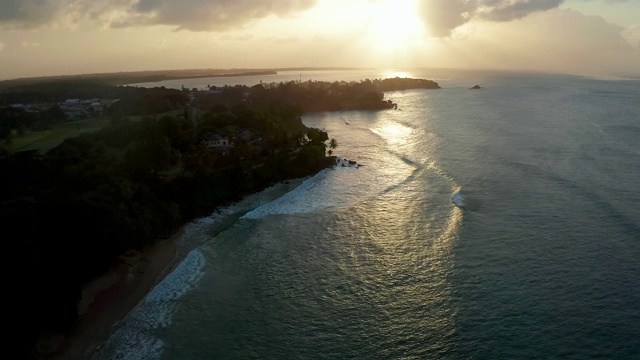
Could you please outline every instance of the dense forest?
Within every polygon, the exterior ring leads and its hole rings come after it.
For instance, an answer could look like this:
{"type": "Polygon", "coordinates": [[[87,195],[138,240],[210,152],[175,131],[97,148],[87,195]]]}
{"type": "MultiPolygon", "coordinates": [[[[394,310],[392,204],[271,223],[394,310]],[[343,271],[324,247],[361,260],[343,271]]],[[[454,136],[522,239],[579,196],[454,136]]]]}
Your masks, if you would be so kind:
{"type": "MultiPolygon", "coordinates": [[[[104,272],[118,261],[119,256],[132,249],[141,249],[173,233],[178,227],[197,217],[209,214],[217,207],[232,202],[283,180],[308,176],[336,163],[330,155],[337,143],[322,130],[306,127],[300,119],[305,112],[350,109],[391,109],[396,105],[385,100],[381,89],[401,89],[414,87],[437,88],[437,84],[414,79],[394,79],[347,83],[284,83],[268,86],[261,84],[252,87],[240,86],[202,91],[95,86],[89,88],[116,93],[120,100],[103,111],[112,123],[100,131],[66,139],[62,144],[43,154],[37,151],[12,153],[0,147],[0,217],[8,253],[19,255],[20,270],[12,275],[18,287],[14,293],[15,309],[21,318],[15,328],[17,338],[24,340],[16,344],[27,357],[34,356],[33,346],[41,333],[67,331],[78,319],[77,304],[84,284],[104,272]],[[179,109],[178,116],[158,116],[153,114],[179,109]],[[131,115],[143,115],[141,120],[131,121],[131,115]]],[[[38,121],[64,121],[54,106],[20,126],[20,118],[10,106],[0,113],[0,123],[6,128],[29,127],[38,121]]],[[[57,96],[94,97],[97,93],[78,94],[68,88],[54,91],[24,92],[21,102],[51,100],[57,96]]]]}
{"type": "Polygon", "coordinates": [[[152,115],[178,109],[191,105],[206,112],[217,106],[233,106],[239,103],[249,104],[253,107],[267,106],[274,103],[287,104],[297,106],[304,112],[331,111],[358,109],[377,110],[394,108],[396,104],[384,99],[383,91],[414,89],[440,89],[439,85],[432,80],[404,78],[384,79],[365,80],[358,82],[330,82],[310,81],[301,83],[293,81],[269,84],[257,84],[251,87],[240,85],[235,86],[211,87],[206,91],[195,89],[142,88],[131,86],[112,86],[93,79],[50,81],[43,83],[25,84],[8,88],[0,92],[0,141],[10,141],[12,132],[24,133],[31,131],[40,131],[70,119],[61,108],[67,99],[114,99],[114,104],[96,109],[89,108],[91,116],[108,115],[114,121],[118,121],[128,116],[152,115]],[[34,104],[30,109],[24,106],[34,104]]]}

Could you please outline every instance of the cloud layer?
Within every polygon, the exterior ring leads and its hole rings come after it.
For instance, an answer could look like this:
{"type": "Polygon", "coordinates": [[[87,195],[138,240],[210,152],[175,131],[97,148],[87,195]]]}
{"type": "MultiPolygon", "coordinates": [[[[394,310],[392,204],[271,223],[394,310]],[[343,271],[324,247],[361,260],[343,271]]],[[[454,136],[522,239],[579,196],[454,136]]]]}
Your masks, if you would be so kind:
{"type": "Polygon", "coordinates": [[[139,25],[166,25],[173,26],[177,29],[187,29],[195,31],[221,31],[242,26],[252,21],[272,15],[285,16],[292,13],[309,9],[316,4],[316,0],[1,0],[0,5],[0,25],[18,28],[34,28],[47,24],[76,23],[82,18],[102,23],[112,27],[121,27],[139,25]]]}
{"type": "Polygon", "coordinates": [[[474,19],[493,21],[507,21],[522,18],[532,13],[540,11],[544,11],[558,7],[564,0],[422,0],[419,4],[419,10],[421,16],[430,30],[432,36],[439,37],[444,37],[449,36],[454,29],[474,19]]]}
{"type": "Polygon", "coordinates": [[[622,37],[629,43],[633,46],[640,48],[640,25],[634,25],[625,29],[622,33],[622,37]]]}
{"type": "MultiPolygon", "coordinates": [[[[451,62],[453,66],[519,70],[524,69],[548,72],[555,72],[575,74],[599,74],[640,73],[640,48],[629,47],[629,39],[625,40],[620,34],[622,27],[612,24],[597,16],[587,16],[571,9],[554,9],[549,11],[535,13],[521,20],[508,23],[490,22],[480,22],[473,25],[474,31],[463,38],[459,38],[455,41],[442,42],[449,52],[443,58],[451,62]]],[[[629,37],[635,27],[631,27],[629,37]]]]}
{"type": "Polygon", "coordinates": [[[0,25],[12,25],[20,27],[35,27],[46,23],[56,16],[62,5],[63,1],[47,0],[3,0],[0,4],[0,25]]]}
{"type": "MultiPolygon", "coordinates": [[[[419,13],[433,37],[447,37],[458,27],[473,20],[479,20],[495,22],[504,22],[523,18],[534,13],[550,10],[560,6],[565,0],[419,0],[419,13]]],[[[622,3],[636,0],[605,0],[610,3],[622,3]]]]}
{"type": "Polygon", "coordinates": [[[140,0],[134,3],[126,14],[112,24],[118,26],[161,24],[175,26],[179,29],[186,29],[198,31],[220,31],[241,26],[253,20],[273,15],[283,16],[293,12],[309,9],[315,5],[315,0],[273,0],[269,1],[251,0],[167,0],[140,0]]]}
{"type": "MultiPolygon", "coordinates": [[[[313,8],[320,0],[0,0],[0,27],[27,28],[35,28],[45,25],[73,25],[84,19],[103,26],[114,27],[161,25],[167,25],[179,30],[184,29],[195,31],[223,31],[244,26],[253,21],[273,15],[284,16],[313,8]]],[[[502,22],[523,18],[533,13],[546,11],[559,7],[565,0],[417,0],[419,14],[434,37],[448,37],[457,27],[474,20],[502,22]]],[[[620,3],[638,0],[596,0],[611,3],[620,3]]],[[[368,0],[375,3],[380,0],[368,0]]]]}

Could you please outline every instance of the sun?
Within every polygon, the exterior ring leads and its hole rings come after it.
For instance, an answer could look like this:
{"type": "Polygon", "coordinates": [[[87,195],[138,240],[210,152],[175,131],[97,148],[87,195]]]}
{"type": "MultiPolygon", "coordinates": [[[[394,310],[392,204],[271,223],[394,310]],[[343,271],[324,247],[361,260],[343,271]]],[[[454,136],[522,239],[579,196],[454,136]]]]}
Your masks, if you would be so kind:
{"type": "Polygon", "coordinates": [[[406,49],[412,46],[412,43],[424,38],[425,30],[423,25],[417,14],[416,0],[381,0],[373,4],[366,30],[366,36],[367,40],[377,52],[392,52],[406,49]]]}

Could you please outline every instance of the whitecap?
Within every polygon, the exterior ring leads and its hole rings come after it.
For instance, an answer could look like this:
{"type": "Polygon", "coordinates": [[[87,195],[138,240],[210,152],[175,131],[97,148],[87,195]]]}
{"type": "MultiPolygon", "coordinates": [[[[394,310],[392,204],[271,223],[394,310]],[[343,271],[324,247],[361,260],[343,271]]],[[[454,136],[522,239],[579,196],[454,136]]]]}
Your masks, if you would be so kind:
{"type": "Polygon", "coordinates": [[[163,341],[154,336],[153,330],[170,326],[173,316],[179,308],[178,300],[190,290],[195,288],[204,274],[205,258],[200,250],[193,250],[186,256],[184,260],[149,293],[124,319],[115,326],[116,329],[109,338],[91,358],[95,360],[112,359],[132,360],[137,359],[160,359],[165,345],[163,341]]]}
{"type": "Polygon", "coordinates": [[[465,208],[464,197],[462,193],[460,192],[456,192],[451,198],[451,200],[454,204],[460,208],[464,209],[465,208]]]}

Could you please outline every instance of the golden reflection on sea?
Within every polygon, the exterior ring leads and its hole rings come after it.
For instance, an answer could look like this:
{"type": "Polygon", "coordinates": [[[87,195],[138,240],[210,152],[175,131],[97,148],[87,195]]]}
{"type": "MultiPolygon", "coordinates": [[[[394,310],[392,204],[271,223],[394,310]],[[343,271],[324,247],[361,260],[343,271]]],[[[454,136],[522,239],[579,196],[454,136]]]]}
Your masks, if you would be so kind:
{"type": "Polygon", "coordinates": [[[378,126],[372,129],[372,131],[380,136],[388,142],[389,144],[394,145],[404,144],[409,138],[412,133],[412,129],[406,126],[396,122],[392,121],[386,121],[378,126]]]}
{"type": "Polygon", "coordinates": [[[393,78],[397,77],[402,78],[410,78],[413,76],[410,72],[398,70],[390,69],[391,70],[386,70],[383,75],[384,78],[393,78]]]}

